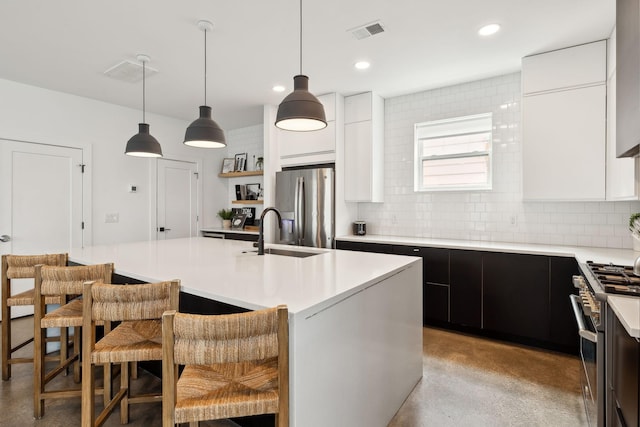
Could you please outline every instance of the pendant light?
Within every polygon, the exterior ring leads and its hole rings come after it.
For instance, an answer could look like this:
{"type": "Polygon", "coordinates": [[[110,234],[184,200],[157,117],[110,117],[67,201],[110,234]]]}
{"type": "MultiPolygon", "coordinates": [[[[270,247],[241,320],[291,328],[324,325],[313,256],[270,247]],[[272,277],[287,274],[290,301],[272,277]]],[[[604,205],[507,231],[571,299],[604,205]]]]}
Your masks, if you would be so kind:
{"type": "Polygon", "coordinates": [[[139,123],[139,132],[128,140],[125,151],[126,155],[141,157],[162,157],[162,151],[159,143],[149,132],[149,125],[145,121],[145,96],[146,82],[145,78],[146,70],[146,63],[151,59],[145,55],[138,55],[136,60],[142,62],[143,68],[143,118],[142,123],[139,123]]]}
{"type": "Polygon", "coordinates": [[[302,74],[302,30],[303,26],[302,17],[302,0],[300,0],[300,74],[294,77],[294,91],[285,97],[278,108],[275,126],[281,129],[293,131],[313,131],[325,128],[327,124],[323,105],[320,102],[308,89],[308,76],[302,74]]]}
{"type": "Polygon", "coordinates": [[[202,30],[205,36],[204,43],[204,105],[199,107],[200,114],[199,118],[192,122],[186,130],[184,144],[192,147],[209,148],[219,148],[227,146],[224,132],[216,122],[211,117],[211,109],[206,103],[207,88],[206,83],[207,77],[206,73],[207,67],[207,48],[206,44],[207,38],[207,31],[212,31],[213,27],[212,22],[202,20],[198,22],[198,28],[202,30]]]}

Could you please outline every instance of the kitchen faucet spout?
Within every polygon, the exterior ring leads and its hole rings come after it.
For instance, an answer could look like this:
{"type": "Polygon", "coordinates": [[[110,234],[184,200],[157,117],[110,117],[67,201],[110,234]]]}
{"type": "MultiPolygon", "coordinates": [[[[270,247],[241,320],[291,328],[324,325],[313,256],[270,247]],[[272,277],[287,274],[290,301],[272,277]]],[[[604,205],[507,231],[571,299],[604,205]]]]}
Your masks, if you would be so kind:
{"type": "Polygon", "coordinates": [[[282,221],[280,212],[274,207],[268,207],[263,210],[260,219],[259,229],[258,246],[258,255],[264,255],[264,219],[266,214],[270,211],[274,212],[276,214],[278,221],[278,226],[280,230],[282,221]]]}

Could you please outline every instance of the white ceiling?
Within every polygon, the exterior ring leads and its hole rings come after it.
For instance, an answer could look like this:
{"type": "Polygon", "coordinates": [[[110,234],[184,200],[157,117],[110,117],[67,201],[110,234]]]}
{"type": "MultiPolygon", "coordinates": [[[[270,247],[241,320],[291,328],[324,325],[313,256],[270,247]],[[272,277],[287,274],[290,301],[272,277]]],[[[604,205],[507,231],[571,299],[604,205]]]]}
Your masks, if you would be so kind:
{"type": "MultiPolygon", "coordinates": [[[[139,53],[152,57],[149,66],[160,71],[147,79],[147,111],[188,120],[198,118],[198,106],[204,102],[204,34],[196,26],[198,20],[206,19],[214,22],[214,31],[208,34],[208,105],[212,106],[214,118],[225,130],[262,123],[262,104],[277,104],[292,88],[293,76],[299,72],[299,2],[295,0],[118,0],[98,1],[76,0],[0,0],[0,78],[141,109],[142,83],[127,83],[104,76],[104,71],[123,60],[135,61],[139,53]],[[270,88],[280,83],[288,89],[279,95],[270,88]]],[[[469,81],[519,70],[522,56],[609,37],[615,22],[615,0],[306,0],[303,4],[304,27],[303,44],[303,73],[310,77],[310,91],[317,95],[335,91],[345,95],[371,90],[388,97],[469,81]],[[346,30],[377,20],[381,21],[387,32],[358,41],[346,30]],[[485,39],[477,36],[477,29],[486,23],[501,23],[502,31],[485,39]],[[367,59],[373,64],[368,71],[356,71],[352,65],[359,59],[367,59]]]]}

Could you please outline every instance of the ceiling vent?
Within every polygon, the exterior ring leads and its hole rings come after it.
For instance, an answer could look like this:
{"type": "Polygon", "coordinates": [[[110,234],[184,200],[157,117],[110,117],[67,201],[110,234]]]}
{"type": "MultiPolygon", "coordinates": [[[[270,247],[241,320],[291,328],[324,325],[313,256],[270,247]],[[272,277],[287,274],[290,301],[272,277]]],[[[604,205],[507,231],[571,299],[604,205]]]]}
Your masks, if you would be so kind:
{"type": "Polygon", "coordinates": [[[383,26],[380,21],[376,21],[348,30],[347,31],[352,33],[356,39],[360,40],[374,35],[382,33],[385,31],[383,26]]]}
{"type": "MultiPolygon", "coordinates": [[[[107,76],[121,81],[133,83],[141,81],[143,77],[143,64],[127,60],[124,60],[103,72],[107,76]]],[[[148,65],[145,67],[146,71],[146,79],[156,74],[159,70],[149,67],[148,65]]]]}

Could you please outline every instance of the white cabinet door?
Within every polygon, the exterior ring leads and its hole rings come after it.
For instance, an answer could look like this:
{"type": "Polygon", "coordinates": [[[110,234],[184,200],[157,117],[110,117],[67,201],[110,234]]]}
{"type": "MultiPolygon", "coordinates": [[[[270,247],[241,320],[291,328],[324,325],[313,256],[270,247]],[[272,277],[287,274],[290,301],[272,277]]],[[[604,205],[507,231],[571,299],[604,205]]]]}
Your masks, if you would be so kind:
{"type": "Polygon", "coordinates": [[[523,97],[523,196],[525,200],[605,200],[605,125],[606,89],[604,85],[583,88],[523,97]]]}
{"type": "Polygon", "coordinates": [[[384,100],[371,92],[345,97],[345,123],[344,148],[345,170],[345,200],[351,202],[383,202],[384,196],[384,100]]]}
{"type": "Polygon", "coordinates": [[[523,94],[533,93],[601,83],[606,82],[606,40],[599,41],[522,58],[522,76],[523,94]]]}
{"type": "Polygon", "coordinates": [[[327,123],[327,127],[319,131],[302,132],[288,131],[277,129],[277,136],[281,166],[290,166],[336,162],[336,93],[322,95],[317,98],[324,106],[327,123]]]}
{"type": "Polygon", "coordinates": [[[347,124],[362,121],[372,120],[372,93],[370,92],[361,94],[345,97],[344,104],[344,109],[345,123],[347,124]]]}
{"type": "Polygon", "coordinates": [[[371,146],[372,130],[370,121],[358,122],[345,124],[345,200],[358,202],[367,201],[371,201],[372,167],[372,155],[371,146]]]}
{"type": "Polygon", "coordinates": [[[311,160],[320,156],[326,159],[324,161],[335,161],[335,150],[336,134],[335,121],[330,121],[324,129],[316,131],[306,132],[298,132],[278,130],[278,138],[281,162],[284,165],[299,163],[305,163],[308,159],[312,164],[311,160]]]}

